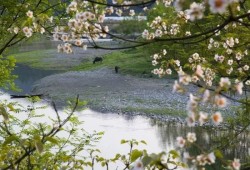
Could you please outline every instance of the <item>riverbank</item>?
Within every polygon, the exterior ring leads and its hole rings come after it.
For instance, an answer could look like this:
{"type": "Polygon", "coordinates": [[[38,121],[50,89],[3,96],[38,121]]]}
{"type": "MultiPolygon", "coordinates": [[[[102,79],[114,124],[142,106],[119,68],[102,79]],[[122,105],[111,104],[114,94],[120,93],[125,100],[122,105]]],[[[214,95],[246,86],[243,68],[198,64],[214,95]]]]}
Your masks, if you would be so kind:
{"type": "Polygon", "coordinates": [[[101,68],[101,69],[89,71],[74,71],[48,76],[42,79],[35,84],[33,89],[33,93],[43,94],[55,101],[57,104],[62,105],[66,99],[74,98],[78,94],[80,95],[80,99],[88,101],[87,107],[100,112],[126,113],[127,114],[142,114],[161,115],[159,114],[178,117],[183,117],[186,115],[185,111],[186,103],[188,99],[187,95],[172,93],[172,87],[173,79],[140,78],[128,75],[116,74],[115,71],[107,68],[101,68]]]}
{"type": "Polygon", "coordinates": [[[109,50],[105,50],[93,49],[84,50],[80,48],[74,48],[74,54],[58,53],[56,47],[53,48],[45,49],[31,51],[27,51],[15,54],[11,54],[16,58],[17,62],[17,63],[29,66],[30,67],[43,70],[67,71],[74,68],[75,67],[79,66],[79,64],[84,63],[92,63],[92,62],[95,57],[99,57],[104,55],[109,54],[113,51],[109,50]]]}
{"type": "MultiPolygon", "coordinates": [[[[36,82],[33,89],[33,93],[38,94],[44,94],[46,98],[55,101],[58,106],[62,106],[65,105],[67,99],[74,99],[79,94],[81,100],[84,100],[88,102],[87,107],[95,111],[103,113],[110,113],[124,114],[132,116],[137,115],[144,115],[151,118],[167,122],[174,122],[184,124],[187,115],[186,106],[189,99],[189,94],[172,93],[172,87],[174,80],[172,79],[141,78],[128,75],[116,74],[115,71],[107,68],[102,68],[97,70],[85,71],[74,71],[48,76],[36,82]]],[[[230,106],[222,110],[224,117],[232,116],[232,110],[233,102],[230,106]]],[[[187,90],[191,93],[197,93],[197,87],[189,85],[187,90]]],[[[204,108],[204,111],[210,111],[214,109],[210,107],[208,108],[204,108]]]]}
{"type": "MultiPolygon", "coordinates": [[[[42,49],[38,51],[27,51],[17,54],[17,61],[26,65],[44,70],[50,69],[61,70],[62,73],[48,76],[41,79],[34,84],[33,89],[33,94],[44,94],[45,97],[56,102],[60,106],[66,105],[66,100],[75,98],[79,93],[80,99],[88,102],[87,107],[96,111],[104,113],[110,112],[119,114],[136,115],[141,114],[146,116],[164,121],[177,122],[183,123],[186,116],[186,105],[189,98],[189,94],[183,94],[173,93],[172,90],[174,79],[170,78],[157,78],[150,73],[152,69],[151,60],[149,56],[145,54],[145,51],[141,49],[137,50],[117,51],[116,52],[98,49],[99,50],[91,49],[84,50],[76,47],[73,54],[69,54],[57,53],[56,49],[42,49]],[[92,61],[96,56],[104,58],[102,63],[93,64],[92,61]],[[118,73],[115,73],[115,65],[120,67],[118,73]]],[[[190,85],[188,91],[193,93],[197,93],[197,87],[190,85]]],[[[224,115],[232,115],[230,110],[231,106],[224,110],[224,115]]],[[[211,111],[211,107],[203,111],[211,111]]]]}

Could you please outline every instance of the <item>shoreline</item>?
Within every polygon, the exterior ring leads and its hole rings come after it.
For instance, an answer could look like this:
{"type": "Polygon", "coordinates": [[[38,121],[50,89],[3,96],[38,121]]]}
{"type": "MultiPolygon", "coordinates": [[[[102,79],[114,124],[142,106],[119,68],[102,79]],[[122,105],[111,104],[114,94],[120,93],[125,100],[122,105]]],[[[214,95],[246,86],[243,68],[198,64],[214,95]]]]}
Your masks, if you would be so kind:
{"type": "Polygon", "coordinates": [[[80,99],[88,101],[88,107],[103,112],[130,112],[139,113],[143,112],[155,114],[164,113],[176,116],[182,116],[186,115],[185,110],[188,99],[188,95],[184,95],[172,93],[172,87],[173,79],[142,78],[119,74],[114,73],[114,71],[107,68],[101,68],[101,69],[89,71],[74,71],[51,75],[41,79],[35,83],[32,90],[33,94],[43,94],[60,104],[67,99],[73,99],[78,94],[80,95],[80,99]]]}
{"type": "MultiPolygon", "coordinates": [[[[66,99],[74,99],[79,93],[80,97],[80,100],[84,100],[88,102],[86,108],[103,113],[125,114],[131,116],[141,115],[153,119],[165,122],[183,125],[187,125],[185,119],[187,115],[186,108],[186,104],[189,99],[188,93],[184,95],[176,93],[172,93],[172,89],[173,79],[140,78],[127,75],[115,74],[114,71],[107,68],[101,68],[101,69],[89,71],[74,71],[48,76],[38,81],[33,87],[33,93],[39,94],[43,94],[60,106],[64,105],[66,99]]],[[[226,127],[226,123],[215,127],[211,122],[206,122],[203,127],[210,127],[221,128],[226,127]]],[[[195,92],[197,88],[193,86],[188,87],[191,92],[195,92]]],[[[226,110],[227,114],[231,114],[226,110]]],[[[197,122],[196,126],[199,126],[197,122]]]]}

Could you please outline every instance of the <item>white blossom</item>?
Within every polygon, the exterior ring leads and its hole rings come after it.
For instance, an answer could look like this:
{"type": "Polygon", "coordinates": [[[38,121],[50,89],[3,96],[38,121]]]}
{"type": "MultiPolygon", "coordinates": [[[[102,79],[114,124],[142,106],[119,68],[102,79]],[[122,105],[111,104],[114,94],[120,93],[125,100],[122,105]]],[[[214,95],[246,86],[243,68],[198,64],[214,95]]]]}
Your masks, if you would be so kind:
{"type": "Polygon", "coordinates": [[[220,82],[219,83],[220,87],[224,87],[228,88],[231,84],[231,83],[228,77],[221,77],[220,82]]]}
{"type": "Polygon", "coordinates": [[[208,119],[208,114],[203,112],[199,112],[199,121],[200,125],[203,125],[208,119]]]}
{"type": "Polygon", "coordinates": [[[250,86],[250,80],[248,80],[244,83],[249,86],[250,86]]]}
{"type": "Polygon", "coordinates": [[[248,71],[249,69],[249,65],[244,65],[243,68],[244,71],[248,71]]]}
{"type": "Polygon", "coordinates": [[[235,170],[240,170],[241,164],[240,165],[240,160],[235,158],[233,162],[232,161],[232,166],[234,169],[235,170]]]}
{"type": "Polygon", "coordinates": [[[166,72],[166,74],[171,75],[172,74],[172,70],[171,69],[167,69],[166,72]]]}
{"type": "Polygon", "coordinates": [[[130,16],[134,16],[135,15],[135,11],[134,10],[130,10],[129,13],[130,16]]]}
{"type": "Polygon", "coordinates": [[[33,18],[33,12],[29,10],[29,11],[26,12],[26,14],[29,18],[33,18]]]}
{"type": "Polygon", "coordinates": [[[13,32],[14,30],[15,35],[16,34],[19,32],[19,28],[18,27],[14,27],[13,32]]]}
{"type": "Polygon", "coordinates": [[[234,45],[234,40],[231,36],[230,38],[226,40],[226,44],[230,47],[233,47],[234,45]]]}
{"type": "Polygon", "coordinates": [[[220,124],[223,120],[223,119],[220,112],[217,112],[212,115],[212,120],[215,125],[216,125],[220,124]]]}
{"type": "Polygon", "coordinates": [[[197,134],[193,133],[189,132],[187,135],[187,140],[191,143],[195,142],[197,140],[196,135],[197,134]]]}
{"type": "Polygon", "coordinates": [[[181,148],[183,148],[185,146],[186,140],[182,137],[177,137],[176,140],[176,145],[181,148]]]}
{"type": "Polygon", "coordinates": [[[227,63],[230,67],[233,63],[233,60],[231,59],[230,61],[229,59],[227,63]]]}
{"type": "Polygon", "coordinates": [[[235,88],[237,92],[241,95],[243,92],[242,88],[244,87],[243,82],[238,82],[240,83],[236,83],[235,88]]]}
{"type": "Polygon", "coordinates": [[[190,21],[193,21],[197,19],[202,19],[203,17],[204,10],[204,6],[200,3],[193,2],[190,6],[190,9],[186,10],[185,12],[188,17],[190,21]]]}
{"type": "Polygon", "coordinates": [[[139,160],[135,162],[133,168],[130,170],[144,170],[144,168],[143,164],[141,160],[139,160]]]}
{"type": "Polygon", "coordinates": [[[228,5],[229,4],[229,0],[209,0],[208,2],[210,6],[210,9],[212,13],[218,13],[223,14],[225,12],[228,5]]]}

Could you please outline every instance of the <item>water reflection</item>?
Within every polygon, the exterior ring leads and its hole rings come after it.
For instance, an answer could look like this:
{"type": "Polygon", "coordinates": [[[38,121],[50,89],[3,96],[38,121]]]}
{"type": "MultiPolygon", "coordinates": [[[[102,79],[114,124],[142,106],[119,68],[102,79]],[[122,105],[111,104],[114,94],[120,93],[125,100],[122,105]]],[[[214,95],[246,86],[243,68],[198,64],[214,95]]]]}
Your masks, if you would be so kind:
{"type": "MultiPolygon", "coordinates": [[[[150,125],[157,129],[156,131],[159,141],[160,139],[161,145],[167,146],[164,148],[173,148],[175,145],[175,141],[176,137],[181,136],[185,137],[188,132],[195,132],[197,136],[197,144],[205,149],[209,151],[212,151],[212,149],[215,149],[222,144],[221,141],[222,137],[228,137],[228,135],[232,135],[230,139],[232,140],[236,140],[232,143],[235,145],[229,146],[230,145],[225,145],[222,150],[225,155],[226,158],[229,159],[239,158],[242,161],[246,162],[250,161],[250,133],[248,132],[241,133],[237,138],[233,137],[232,137],[236,132],[229,129],[228,130],[224,130],[215,128],[193,127],[186,127],[186,126],[167,123],[155,120],[151,120],[150,119],[151,123],[150,125]]],[[[198,148],[192,148],[192,152],[194,153],[198,153],[200,152],[196,149],[198,148]]],[[[229,141],[227,139],[224,143],[229,141]]]]}
{"type": "MultiPolygon", "coordinates": [[[[130,140],[128,139],[145,140],[148,144],[139,146],[139,149],[146,149],[150,153],[154,152],[155,153],[163,151],[168,151],[175,148],[175,142],[177,136],[183,136],[185,137],[188,132],[195,132],[197,135],[197,143],[201,146],[207,149],[211,149],[211,146],[213,146],[215,140],[219,137],[225,134],[230,133],[230,131],[217,131],[210,129],[206,129],[199,127],[192,128],[175,124],[166,123],[141,116],[129,116],[129,120],[127,115],[120,115],[112,113],[99,113],[88,109],[83,111],[76,113],[81,121],[85,122],[80,126],[90,133],[94,131],[104,131],[105,133],[103,137],[96,147],[100,149],[101,153],[100,155],[106,158],[110,158],[114,157],[116,153],[127,153],[129,150],[129,146],[120,144],[121,139],[130,140]]],[[[239,137],[240,142],[233,148],[228,148],[223,152],[226,154],[226,158],[239,158],[243,160],[247,161],[247,156],[249,156],[248,149],[250,147],[249,138],[249,133],[244,133],[239,137]]],[[[31,103],[28,103],[22,99],[10,99],[8,95],[2,95],[0,100],[4,99],[21,102],[23,104],[28,105],[31,103]]],[[[42,112],[48,114],[50,118],[55,114],[52,108],[48,107],[46,111],[42,110],[42,112]]],[[[46,122],[49,124],[50,120],[48,118],[40,119],[38,120],[33,120],[36,121],[46,122]]],[[[192,148],[192,153],[198,153],[198,150],[196,148],[192,148]]],[[[26,119],[23,113],[21,119],[26,119]]]]}
{"type": "Polygon", "coordinates": [[[13,91],[7,91],[11,94],[16,94],[14,95],[21,94],[31,94],[32,86],[36,81],[40,80],[40,79],[52,74],[58,73],[58,71],[44,70],[43,70],[32,68],[29,67],[21,64],[17,64],[15,69],[13,72],[14,75],[18,75],[18,77],[15,81],[15,84],[23,91],[19,92],[13,91]]]}

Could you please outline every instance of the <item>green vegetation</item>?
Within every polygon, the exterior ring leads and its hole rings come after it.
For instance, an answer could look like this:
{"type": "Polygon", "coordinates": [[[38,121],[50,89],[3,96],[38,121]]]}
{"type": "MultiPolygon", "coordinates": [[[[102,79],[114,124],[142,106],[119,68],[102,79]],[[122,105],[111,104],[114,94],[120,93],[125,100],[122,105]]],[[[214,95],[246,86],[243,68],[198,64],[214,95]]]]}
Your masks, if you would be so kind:
{"type": "Polygon", "coordinates": [[[124,20],[120,22],[119,21],[119,25],[113,28],[111,31],[115,33],[121,33],[125,35],[135,37],[137,33],[138,34],[140,35],[146,27],[146,22],[144,21],[136,21],[136,22],[132,20],[124,20]]]}
{"type": "Polygon", "coordinates": [[[103,67],[107,67],[112,69],[116,66],[120,66],[119,72],[123,74],[139,75],[152,76],[151,71],[153,68],[150,57],[141,49],[138,50],[134,49],[123,51],[116,51],[110,54],[105,55],[102,63],[98,63],[94,64],[92,62],[92,58],[88,57],[78,66],[73,67],[75,68],[70,68],[70,66],[67,66],[70,61],[71,56],[68,58],[55,59],[58,55],[55,49],[50,49],[46,50],[39,50],[33,51],[14,54],[13,55],[16,59],[18,63],[24,64],[34,68],[37,68],[47,70],[66,70],[70,69],[79,71],[80,70],[84,70],[82,71],[89,70],[98,69],[103,67]]]}
{"type": "Polygon", "coordinates": [[[107,67],[112,69],[116,66],[120,67],[119,72],[123,74],[139,75],[152,76],[151,71],[153,68],[150,57],[143,50],[143,49],[136,50],[134,49],[130,49],[132,50],[121,51],[117,51],[107,55],[105,55],[102,64],[100,63],[93,64],[92,62],[85,62],[74,68],[74,70],[88,70],[97,69],[103,67],[107,67]]]}
{"type": "Polygon", "coordinates": [[[3,58],[0,54],[0,73],[1,71],[0,78],[0,87],[7,89],[9,88],[14,89],[16,89],[14,82],[14,79],[17,77],[14,75],[12,75],[12,71],[14,70],[16,60],[12,57],[8,57],[10,58],[8,59],[3,58]]]}
{"type": "Polygon", "coordinates": [[[50,49],[48,50],[39,50],[27,52],[20,53],[14,54],[13,55],[16,59],[17,63],[19,63],[27,65],[31,67],[36,68],[47,70],[60,70],[65,68],[61,67],[60,62],[56,62],[56,60],[53,60],[57,52],[56,53],[56,49],[50,49]]]}

